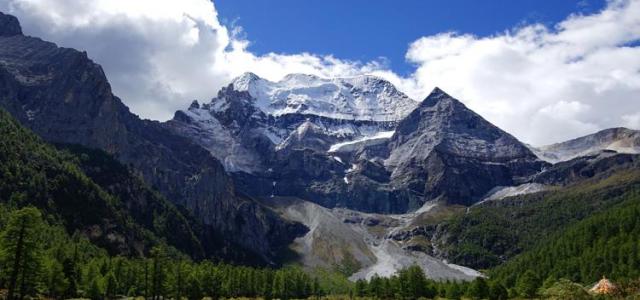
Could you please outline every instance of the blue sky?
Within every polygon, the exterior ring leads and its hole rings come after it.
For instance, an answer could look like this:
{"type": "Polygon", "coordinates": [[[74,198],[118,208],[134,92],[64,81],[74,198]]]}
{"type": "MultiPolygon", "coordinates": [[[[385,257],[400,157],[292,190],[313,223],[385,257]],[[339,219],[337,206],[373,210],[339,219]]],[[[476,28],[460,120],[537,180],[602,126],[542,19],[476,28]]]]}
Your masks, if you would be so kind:
{"type": "Polygon", "coordinates": [[[409,0],[405,1],[330,0],[320,1],[281,0],[215,0],[220,22],[230,27],[242,26],[245,36],[251,43],[249,50],[258,54],[274,52],[287,54],[305,52],[323,55],[333,55],[339,58],[361,61],[369,61],[382,57],[388,59],[389,67],[400,74],[407,74],[414,69],[404,58],[409,44],[422,36],[427,36],[449,31],[485,36],[497,34],[525,24],[540,23],[552,27],[573,13],[588,14],[601,10],[606,4],[603,0],[578,1],[572,0],[510,0],[480,1],[466,0],[432,1],[409,0]]]}

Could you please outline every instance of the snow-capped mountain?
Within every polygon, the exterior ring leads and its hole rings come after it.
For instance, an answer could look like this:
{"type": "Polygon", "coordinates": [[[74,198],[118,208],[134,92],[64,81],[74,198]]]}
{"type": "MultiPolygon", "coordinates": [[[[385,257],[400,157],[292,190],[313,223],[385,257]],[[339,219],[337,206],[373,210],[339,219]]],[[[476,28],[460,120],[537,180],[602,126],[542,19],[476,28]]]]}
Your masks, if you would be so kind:
{"type": "Polygon", "coordinates": [[[596,154],[603,150],[611,150],[620,153],[636,154],[640,153],[640,131],[624,128],[609,128],[592,134],[567,141],[540,147],[531,147],[538,157],[549,162],[554,163],[570,160],[577,157],[596,154]]]}
{"type": "Polygon", "coordinates": [[[429,199],[441,197],[452,203],[470,205],[477,201],[487,192],[497,186],[510,186],[542,169],[545,164],[541,161],[523,144],[514,137],[495,126],[437,87],[420,105],[417,109],[398,124],[396,132],[389,142],[390,153],[384,164],[391,173],[390,178],[398,188],[406,188],[417,193],[425,195],[429,199]]]}
{"type": "Polygon", "coordinates": [[[190,138],[208,150],[223,163],[227,171],[253,173],[267,171],[276,152],[287,153],[291,150],[309,148],[324,152],[328,151],[333,145],[376,136],[381,132],[387,132],[400,120],[414,109],[418,103],[399,91],[389,82],[379,78],[365,75],[356,77],[327,79],[310,75],[292,74],[277,82],[271,82],[251,73],[247,73],[232,81],[230,85],[222,89],[210,103],[200,104],[195,102],[186,110],[178,111],[173,119],[168,122],[169,127],[181,134],[190,138]]]}
{"type": "MultiPolygon", "coordinates": [[[[246,73],[234,80],[231,84],[236,91],[247,91],[255,101],[255,106],[267,115],[278,116],[289,114],[305,114],[335,119],[373,121],[398,121],[408,114],[417,106],[417,102],[396,89],[391,83],[378,77],[366,75],[344,78],[334,78],[328,79],[312,75],[300,74],[289,74],[279,81],[273,82],[263,79],[252,73],[246,73]]],[[[219,102],[220,106],[225,103],[219,102]]]]}
{"type": "Polygon", "coordinates": [[[538,172],[544,165],[526,146],[510,135],[494,126],[453,98],[437,88],[420,104],[400,92],[389,82],[372,76],[327,79],[309,75],[291,74],[277,82],[270,82],[248,72],[233,81],[207,104],[194,103],[186,110],[177,112],[174,118],[165,125],[201,145],[224,164],[226,170],[233,173],[237,186],[247,194],[258,197],[292,196],[311,201],[327,207],[341,206],[367,212],[402,213],[419,208],[427,201],[437,199],[453,203],[469,205],[480,200],[485,193],[497,186],[508,186],[520,183],[521,179],[538,172]]]}

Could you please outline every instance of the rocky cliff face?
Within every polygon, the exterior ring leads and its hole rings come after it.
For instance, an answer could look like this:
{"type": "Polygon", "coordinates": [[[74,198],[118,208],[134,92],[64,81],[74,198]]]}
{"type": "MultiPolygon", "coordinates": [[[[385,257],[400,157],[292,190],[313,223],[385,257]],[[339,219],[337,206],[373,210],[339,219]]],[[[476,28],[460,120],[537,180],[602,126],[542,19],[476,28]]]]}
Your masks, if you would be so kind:
{"type": "Polygon", "coordinates": [[[22,35],[22,31],[19,22],[16,17],[9,15],[0,12],[0,36],[7,36],[22,35]]]}
{"type": "Polygon", "coordinates": [[[188,110],[180,111],[165,126],[206,148],[223,162],[226,169],[232,173],[239,188],[256,197],[292,196],[307,199],[327,207],[346,207],[367,212],[406,212],[422,206],[425,201],[440,199],[452,204],[471,205],[494,187],[512,185],[541,170],[545,163],[537,159],[529,149],[513,137],[486,121],[438,88],[419,105],[399,92],[388,82],[369,76],[332,80],[297,74],[289,75],[279,82],[270,82],[251,74],[245,74],[220,91],[211,102],[203,105],[193,104],[188,110]]]}
{"type": "Polygon", "coordinates": [[[636,154],[640,153],[640,131],[624,128],[609,128],[592,134],[567,141],[550,145],[539,147],[532,147],[532,150],[542,159],[554,163],[571,160],[571,159],[583,156],[593,155],[603,150],[611,150],[620,153],[636,154]]]}
{"type": "Polygon", "coordinates": [[[394,135],[389,142],[390,155],[385,161],[385,166],[392,170],[391,180],[397,189],[408,189],[429,199],[441,197],[449,203],[456,204],[471,205],[492,188],[496,186],[509,186],[541,170],[545,163],[539,161],[529,149],[512,136],[493,125],[441,90],[436,88],[422,103],[418,108],[398,124],[394,135]]]}
{"type": "Polygon", "coordinates": [[[560,162],[546,169],[532,178],[533,182],[546,185],[553,185],[560,186],[573,184],[582,180],[593,178],[605,178],[615,173],[620,170],[631,170],[638,169],[640,162],[640,155],[636,154],[622,153],[618,153],[612,150],[604,150],[597,153],[585,156],[578,157],[567,161],[560,162]]]}
{"type": "Polygon", "coordinates": [[[5,108],[21,122],[50,142],[72,143],[102,149],[138,170],[147,183],[162,193],[170,200],[185,207],[211,229],[208,230],[222,236],[230,243],[256,253],[265,260],[271,260],[278,249],[287,244],[298,234],[304,231],[299,225],[283,221],[277,215],[248,198],[237,194],[231,180],[220,163],[205,150],[188,139],[173,133],[157,122],[142,120],[135,115],[112,93],[101,67],[90,60],[85,53],[70,49],[58,47],[54,44],[23,35],[15,18],[5,15],[0,15],[0,46],[0,105],[5,108]]]}

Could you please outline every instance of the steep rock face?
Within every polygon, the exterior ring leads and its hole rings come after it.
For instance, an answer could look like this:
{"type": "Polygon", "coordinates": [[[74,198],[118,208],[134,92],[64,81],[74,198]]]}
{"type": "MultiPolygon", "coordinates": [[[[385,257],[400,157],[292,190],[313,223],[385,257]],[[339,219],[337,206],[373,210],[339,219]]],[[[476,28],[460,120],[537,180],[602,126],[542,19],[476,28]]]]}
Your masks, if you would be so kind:
{"type": "Polygon", "coordinates": [[[418,108],[398,124],[394,135],[389,142],[390,154],[384,163],[392,171],[391,180],[396,188],[401,189],[405,188],[423,195],[428,199],[442,197],[450,203],[468,205],[472,204],[492,188],[498,185],[504,186],[512,185],[519,180],[540,171],[545,164],[537,159],[529,149],[512,136],[496,127],[441,90],[436,88],[422,103],[418,108]]]}
{"type": "Polygon", "coordinates": [[[568,161],[560,162],[546,169],[532,178],[533,182],[549,185],[568,185],[586,179],[595,177],[604,178],[620,170],[633,169],[640,167],[640,155],[636,154],[618,153],[612,150],[605,150],[586,156],[577,157],[568,161]]]}
{"type": "Polygon", "coordinates": [[[268,170],[276,152],[290,150],[293,143],[304,143],[292,148],[299,149],[308,146],[325,153],[333,144],[369,136],[393,127],[399,118],[407,113],[417,105],[403,94],[389,88],[382,88],[378,86],[390,86],[389,82],[384,82],[367,77],[363,79],[354,78],[341,80],[370,83],[348,89],[325,79],[296,74],[278,83],[272,83],[249,73],[235,80],[228,86],[222,89],[210,103],[194,106],[178,112],[166,125],[174,131],[189,138],[207,149],[224,164],[226,170],[232,172],[260,173],[268,170]],[[324,102],[315,110],[291,109],[291,106],[281,105],[282,101],[296,101],[302,99],[307,103],[324,102]],[[294,78],[309,78],[326,83],[305,88],[294,78]],[[386,108],[379,114],[374,114],[375,107],[387,102],[398,103],[392,108],[386,108]],[[363,97],[362,93],[382,103],[371,100],[368,104],[363,100],[355,101],[354,98],[363,97]],[[340,107],[352,107],[345,110],[350,113],[343,113],[340,107]],[[319,138],[310,139],[310,133],[319,138]],[[360,105],[359,111],[351,106],[360,105]],[[301,140],[301,134],[306,135],[305,139],[301,140]],[[310,94],[321,98],[310,98],[310,94]],[[304,93],[302,97],[296,93],[304,93]],[[304,128],[312,128],[309,132],[304,128]],[[362,116],[366,111],[367,117],[362,116]]]}
{"type": "Polygon", "coordinates": [[[585,136],[563,142],[536,148],[532,146],[532,150],[542,159],[554,163],[571,160],[571,159],[582,156],[587,156],[596,154],[602,150],[612,150],[621,153],[637,154],[640,153],[640,131],[624,128],[610,128],[585,136]]]}
{"type": "Polygon", "coordinates": [[[5,13],[0,12],[0,36],[7,36],[22,35],[22,31],[19,22],[16,17],[9,15],[3,14],[5,13]]]}
{"type": "MultiPolygon", "coordinates": [[[[231,180],[220,163],[205,150],[186,139],[169,131],[159,123],[140,119],[129,111],[127,107],[113,94],[101,68],[90,60],[85,53],[70,49],[58,47],[54,44],[30,37],[4,34],[0,39],[0,104],[24,124],[49,141],[76,144],[102,149],[114,155],[121,161],[132,166],[139,171],[147,183],[161,192],[170,200],[187,208],[210,228],[205,230],[226,236],[225,240],[257,254],[265,260],[270,260],[275,252],[303,230],[299,226],[282,220],[269,210],[262,207],[248,198],[236,194],[231,180]]],[[[12,24],[12,18],[5,15],[0,17],[1,24],[12,24]]],[[[237,247],[231,245],[217,247],[237,247]]]]}
{"type": "MultiPolygon", "coordinates": [[[[255,197],[288,196],[300,196],[326,206],[347,206],[365,210],[388,211],[388,207],[394,207],[394,212],[407,210],[407,205],[396,206],[380,202],[395,203],[395,199],[387,202],[388,197],[375,192],[377,201],[371,201],[369,189],[382,190],[386,196],[387,190],[375,182],[362,187],[349,188],[345,175],[352,165],[329,153],[335,145],[376,135],[380,132],[389,132],[396,124],[397,120],[389,121],[364,120],[358,115],[349,115],[349,119],[339,119],[346,116],[340,111],[322,110],[308,110],[286,113],[271,108],[280,106],[260,103],[266,99],[257,98],[252,95],[263,95],[268,92],[257,89],[264,81],[251,73],[235,80],[232,84],[222,89],[211,102],[202,105],[195,103],[188,110],[178,111],[173,119],[164,125],[176,133],[187,137],[209,150],[211,154],[220,159],[228,171],[232,172],[239,189],[255,197]]],[[[368,98],[387,99],[381,95],[373,97],[370,93],[387,93],[390,88],[378,88],[389,84],[367,77],[359,80],[365,83],[376,83],[366,88],[362,87],[356,91],[368,90],[368,98]]],[[[292,89],[291,93],[310,93],[309,90],[325,90],[326,84],[305,89],[301,86],[292,89]]],[[[287,76],[286,83],[301,77],[327,82],[327,80],[299,75],[287,76]]],[[[406,105],[412,109],[416,104],[401,93],[395,100],[399,103],[407,99],[411,101],[406,105]]],[[[341,97],[329,97],[322,92],[324,101],[336,101],[341,97]]],[[[342,85],[343,96],[353,100],[356,96],[350,94],[346,96],[342,85]]],[[[403,115],[408,113],[399,109],[392,115],[403,115]]],[[[271,103],[279,103],[277,92],[271,103]]],[[[348,79],[355,82],[359,79],[348,79]]],[[[282,89],[282,81],[278,86],[282,89]]],[[[397,91],[390,94],[395,96],[397,91]]]]}
{"type": "Polygon", "coordinates": [[[494,187],[515,185],[541,170],[545,163],[538,160],[526,146],[468,109],[461,103],[437,89],[421,104],[405,103],[406,97],[395,90],[390,83],[371,77],[332,80],[297,74],[290,75],[275,84],[249,73],[242,76],[220,91],[210,103],[193,105],[187,110],[177,112],[173,120],[166,123],[167,127],[201,145],[225,163],[225,168],[232,173],[240,190],[257,197],[290,196],[304,198],[327,207],[345,207],[368,212],[404,212],[421,207],[426,200],[441,199],[453,204],[471,205],[494,187]],[[393,104],[387,103],[392,94],[393,104]]]}

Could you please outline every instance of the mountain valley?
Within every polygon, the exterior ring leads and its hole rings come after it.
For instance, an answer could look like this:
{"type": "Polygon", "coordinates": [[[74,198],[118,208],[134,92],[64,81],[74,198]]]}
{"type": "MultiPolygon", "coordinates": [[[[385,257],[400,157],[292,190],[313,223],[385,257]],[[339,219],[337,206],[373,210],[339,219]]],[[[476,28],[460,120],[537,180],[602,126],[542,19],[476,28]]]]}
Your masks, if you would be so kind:
{"type": "MultiPolygon", "coordinates": [[[[296,266],[309,274],[323,269],[351,284],[399,275],[416,265],[426,278],[435,282],[473,282],[493,278],[512,288],[520,274],[517,266],[532,266],[541,253],[566,253],[551,247],[560,243],[562,235],[573,236],[622,216],[633,225],[624,207],[637,208],[640,179],[640,131],[626,128],[612,128],[564,142],[539,147],[525,144],[485,119],[437,86],[421,102],[410,98],[385,79],[370,75],[325,79],[314,75],[290,74],[275,83],[248,72],[236,78],[205,103],[197,99],[166,122],[140,119],[114,94],[101,66],[90,60],[90,54],[24,35],[17,18],[0,12],[0,180],[0,212],[31,206],[38,208],[46,221],[62,227],[68,236],[79,235],[109,255],[135,259],[153,257],[155,248],[165,246],[175,259],[205,264],[209,261],[273,268],[296,266]],[[544,246],[546,239],[556,244],[544,246]]],[[[602,263],[593,269],[623,276],[633,271],[602,263]]],[[[592,282],[596,271],[582,271],[573,281],[592,282]]],[[[539,280],[567,275],[538,268],[539,280]]],[[[610,234],[628,245],[639,227],[635,226],[628,235],[610,234]]],[[[593,234],[605,242],[607,235],[594,229],[593,234]]],[[[640,260],[624,257],[640,269],[640,260]]]]}

